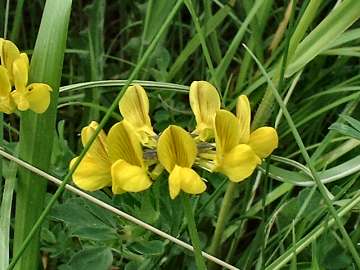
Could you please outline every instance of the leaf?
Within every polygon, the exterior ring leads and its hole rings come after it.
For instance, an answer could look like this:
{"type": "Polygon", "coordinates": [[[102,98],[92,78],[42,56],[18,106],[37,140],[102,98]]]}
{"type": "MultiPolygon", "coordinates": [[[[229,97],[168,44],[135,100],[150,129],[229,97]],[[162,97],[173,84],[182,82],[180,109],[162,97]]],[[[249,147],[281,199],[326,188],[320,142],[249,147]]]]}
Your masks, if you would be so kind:
{"type": "MultiPolygon", "coordinates": [[[[174,62],[174,63],[170,68],[167,80],[165,81],[171,81],[174,77],[181,69],[187,60],[196,50],[200,45],[200,35],[196,34],[187,44],[185,48],[181,52],[174,62]]],[[[202,27],[202,31],[203,31],[206,38],[209,35],[222,23],[229,13],[231,9],[230,6],[226,5],[217,12],[217,13],[210,18],[206,24],[202,27]]]]}
{"type": "Polygon", "coordinates": [[[68,264],[71,270],[105,270],[110,269],[113,260],[113,256],[109,247],[95,247],[93,248],[89,248],[82,250],[74,255],[71,259],[68,264]]]}
{"type": "Polygon", "coordinates": [[[216,77],[219,81],[222,79],[234,56],[242,40],[246,30],[248,26],[253,19],[257,13],[259,9],[264,2],[264,0],[257,0],[252,6],[251,10],[239,29],[229,46],[229,47],[222,59],[220,63],[216,69],[216,77]]]}
{"type": "Polygon", "coordinates": [[[341,115],[341,118],[345,119],[345,121],[349,123],[353,128],[360,132],[360,121],[356,120],[356,119],[351,117],[347,115],[341,115]]]}
{"type": "Polygon", "coordinates": [[[134,251],[143,255],[160,255],[164,252],[165,246],[163,241],[157,240],[151,240],[153,241],[149,241],[145,242],[146,241],[141,242],[137,242],[133,244],[128,247],[129,250],[134,251]]]}
{"type": "Polygon", "coordinates": [[[110,228],[106,226],[101,227],[101,226],[97,227],[87,226],[80,226],[82,227],[77,227],[72,231],[71,235],[77,237],[78,237],[84,240],[102,241],[106,241],[115,240],[119,238],[117,234],[115,229],[110,228]]]}
{"type": "Polygon", "coordinates": [[[328,128],[334,130],[335,130],[344,135],[351,137],[355,139],[360,140],[360,131],[357,130],[353,128],[352,127],[342,123],[334,123],[328,128]]]}
{"type": "Polygon", "coordinates": [[[340,3],[337,7],[332,10],[329,14],[297,47],[293,57],[290,60],[285,74],[288,78],[298,71],[318,55],[323,52],[327,45],[339,36],[357,20],[360,16],[360,1],[346,0],[340,3]]]}
{"type": "Polygon", "coordinates": [[[53,219],[62,221],[68,226],[73,226],[71,227],[80,226],[85,226],[102,227],[107,226],[101,220],[96,217],[83,206],[79,204],[80,198],[76,198],[74,199],[70,199],[63,204],[55,206],[50,213],[50,217],[53,219]]]}

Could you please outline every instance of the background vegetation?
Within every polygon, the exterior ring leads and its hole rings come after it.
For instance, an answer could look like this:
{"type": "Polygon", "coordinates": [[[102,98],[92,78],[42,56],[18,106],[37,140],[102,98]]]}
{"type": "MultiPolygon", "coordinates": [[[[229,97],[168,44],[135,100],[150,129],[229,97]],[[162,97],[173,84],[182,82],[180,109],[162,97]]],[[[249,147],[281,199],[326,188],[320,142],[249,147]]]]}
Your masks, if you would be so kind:
{"type": "MultiPolygon", "coordinates": [[[[238,95],[245,94],[249,96],[255,117],[253,126],[266,124],[277,127],[280,143],[273,156],[249,179],[237,185],[230,209],[225,218],[220,251],[218,257],[241,269],[357,269],[358,256],[351,252],[351,245],[360,252],[359,206],[360,136],[359,110],[360,84],[359,68],[360,45],[360,6],[357,0],[332,1],[328,0],[298,1],[254,0],[221,1],[217,0],[187,1],[182,5],[178,0],[121,1],[89,0],[72,2],[57,110],[56,131],[50,127],[38,129],[39,134],[46,133],[54,139],[54,146],[48,145],[51,156],[49,173],[61,179],[67,175],[69,161],[81,150],[79,131],[92,120],[100,121],[153,40],[163,26],[167,27],[135,79],[141,81],[149,95],[152,120],[156,131],[160,132],[171,123],[180,125],[189,130],[193,130],[195,123],[188,101],[188,85],[195,80],[210,80],[220,91],[224,108],[233,109],[238,95]],[[274,89],[279,92],[290,115],[284,118],[274,94],[274,89]],[[317,176],[326,186],[324,195],[313,180],[317,176]],[[350,238],[346,240],[334,217],[343,224],[350,238]],[[299,148],[299,140],[294,139],[297,130],[306,148],[299,148]],[[262,72],[251,53],[257,57],[267,73],[262,72]],[[175,15],[170,21],[166,19],[173,11],[175,15]],[[318,172],[316,176],[308,167],[312,167],[318,172]],[[336,212],[331,214],[329,202],[336,212]],[[269,86],[268,75],[275,89],[269,86]]],[[[134,224],[130,223],[78,196],[66,191],[56,202],[42,225],[40,233],[42,263],[45,268],[65,270],[76,269],[196,269],[194,257],[191,253],[134,224]]],[[[178,238],[190,243],[186,230],[181,198],[172,201],[168,194],[166,178],[162,176],[149,191],[138,194],[126,194],[113,197],[107,190],[96,192],[92,195],[178,238]]],[[[0,4],[0,19],[7,34],[22,50],[32,54],[37,37],[45,0],[30,1],[11,1],[8,13],[4,1],[0,4]]],[[[208,182],[208,188],[205,194],[193,198],[195,218],[203,250],[209,248],[228,183],[223,175],[211,174],[199,170],[208,182]]],[[[13,193],[17,172],[16,166],[2,159],[3,179],[0,183],[1,198],[0,237],[2,257],[12,258],[14,213],[11,209],[20,193],[13,193]]],[[[16,157],[20,126],[18,115],[4,116],[2,146],[16,157]]],[[[48,39],[43,45],[50,44],[62,35],[66,36],[66,18],[61,27],[47,29],[48,39]]],[[[116,108],[104,129],[122,118],[116,108]]],[[[49,202],[56,189],[56,185],[48,184],[45,203],[49,202]]],[[[7,269],[7,259],[0,264],[0,269],[7,269]]],[[[53,16],[58,11],[53,9],[46,16],[53,16]]],[[[31,228],[24,216],[22,224],[31,228]]],[[[37,205],[36,210],[41,212],[42,206],[37,205]]],[[[209,263],[209,268],[217,268],[209,263]]]]}

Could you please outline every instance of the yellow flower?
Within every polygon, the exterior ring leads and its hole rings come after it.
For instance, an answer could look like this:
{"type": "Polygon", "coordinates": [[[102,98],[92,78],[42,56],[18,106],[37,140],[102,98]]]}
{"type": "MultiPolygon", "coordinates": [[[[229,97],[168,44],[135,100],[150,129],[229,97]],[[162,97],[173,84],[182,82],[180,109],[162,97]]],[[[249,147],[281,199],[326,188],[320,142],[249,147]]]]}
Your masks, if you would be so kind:
{"type": "Polygon", "coordinates": [[[249,145],[260,159],[266,158],[268,156],[278,147],[278,137],[277,133],[275,129],[271,127],[261,127],[250,133],[251,111],[250,105],[247,96],[241,95],[238,99],[236,111],[240,123],[241,129],[240,143],[244,143],[249,145]]]}
{"type": "Polygon", "coordinates": [[[8,72],[5,67],[1,66],[0,67],[0,112],[3,112],[9,114],[13,113],[15,111],[16,107],[13,101],[11,94],[11,87],[10,80],[8,76],[8,72]]]}
{"type": "Polygon", "coordinates": [[[46,111],[50,103],[50,93],[52,90],[50,86],[46,84],[40,83],[33,83],[27,86],[28,82],[29,62],[27,55],[25,53],[21,53],[19,57],[14,60],[12,69],[14,82],[15,86],[15,91],[12,92],[13,99],[19,110],[24,111],[29,109],[37,113],[42,113],[46,111]]]}
{"type": "Polygon", "coordinates": [[[195,161],[197,153],[197,149],[196,144],[190,134],[180,127],[171,124],[161,135],[158,142],[157,152],[159,161],[169,173],[169,187],[170,197],[173,199],[179,194],[181,190],[190,194],[200,194],[206,190],[206,186],[197,173],[191,168],[195,161]]]}
{"type": "Polygon", "coordinates": [[[19,50],[13,42],[0,38],[0,53],[1,65],[2,65],[6,68],[8,72],[11,85],[15,84],[14,83],[13,76],[13,64],[16,59],[20,56],[20,52],[19,50]]]}
{"type": "MultiPolygon", "coordinates": [[[[111,170],[111,164],[107,151],[106,143],[107,137],[105,133],[102,129],[83,158],[73,174],[73,180],[76,185],[82,189],[89,191],[93,191],[98,190],[111,185],[112,181],[111,170]]],[[[81,132],[81,139],[84,147],[88,141],[95,131],[98,126],[98,122],[92,121],[89,126],[84,127],[81,132]]],[[[78,158],[78,157],[72,159],[70,163],[70,168],[72,167],[78,158]]]]}
{"type": "Polygon", "coordinates": [[[113,126],[108,133],[107,144],[110,161],[113,163],[111,167],[112,183],[112,189],[114,194],[122,193],[123,191],[132,192],[139,192],[148,189],[152,183],[147,173],[147,167],[144,162],[143,157],[143,153],[140,142],[137,136],[133,136],[135,132],[131,125],[125,121],[121,121],[113,126]]]}
{"type": "Polygon", "coordinates": [[[199,135],[200,140],[205,141],[210,138],[214,136],[214,129],[213,124],[216,112],[220,109],[220,98],[218,92],[214,86],[209,83],[205,81],[195,81],[191,83],[189,95],[190,105],[195,117],[197,124],[196,128],[193,133],[199,135]]]}
{"type": "Polygon", "coordinates": [[[278,137],[275,129],[270,127],[261,127],[250,134],[250,128],[251,114],[249,100],[243,95],[239,97],[237,105],[237,117],[230,112],[223,110],[217,111],[215,118],[215,130],[216,152],[216,170],[223,173],[228,176],[231,181],[236,182],[242,181],[251,175],[255,169],[257,165],[261,163],[261,159],[267,157],[278,145],[278,137]]]}
{"type": "MultiPolygon", "coordinates": [[[[85,190],[90,191],[94,191],[112,185],[112,190],[114,194],[118,194],[126,192],[137,192],[142,191],[150,187],[152,183],[147,174],[147,170],[142,157],[142,151],[140,143],[137,136],[133,136],[134,132],[130,125],[123,121],[114,125],[110,130],[107,137],[103,129],[98,135],[73,174],[73,180],[76,185],[85,190]]],[[[90,125],[84,128],[81,133],[81,138],[84,146],[89,140],[94,133],[99,124],[93,121],[90,125]]],[[[78,157],[75,157],[70,164],[71,168],[78,157]]]]}
{"type": "Polygon", "coordinates": [[[155,145],[153,139],[156,135],[153,130],[150,119],[149,114],[149,101],[146,93],[143,87],[139,84],[135,84],[135,85],[128,87],[125,92],[119,103],[119,108],[124,120],[130,124],[134,128],[140,139],[141,143],[145,144],[155,145]]]}
{"type": "Polygon", "coordinates": [[[7,113],[12,113],[15,109],[14,103],[19,110],[24,111],[29,109],[37,113],[41,113],[45,112],[49,105],[50,101],[50,91],[52,91],[51,87],[46,84],[40,83],[35,83],[28,85],[29,61],[27,56],[25,53],[21,53],[14,43],[8,40],[0,39],[0,52],[1,66],[5,68],[7,72],[8,78],[6,80],[3,69],[1,76],[2,82],[9,81],[10,85],[6,82],[3,87],[0,99],[0,111],[7,113]],[[15,87],[15,91],[11,91],[13,85],[15,87]]]}
{"type": "Polygon", "coordinates": [[[262,162],[249,145],[240,143],[241,135],[240,131],[241,127],[240,123],[236,117],[232,113],[225,110],[221,110],[216,113],[215,120],[215,130],[216,152],[216,170],[225,174],[231,181],[236,182],[243,180],[252,174],[256,167],[256,166],[262,162]]]}

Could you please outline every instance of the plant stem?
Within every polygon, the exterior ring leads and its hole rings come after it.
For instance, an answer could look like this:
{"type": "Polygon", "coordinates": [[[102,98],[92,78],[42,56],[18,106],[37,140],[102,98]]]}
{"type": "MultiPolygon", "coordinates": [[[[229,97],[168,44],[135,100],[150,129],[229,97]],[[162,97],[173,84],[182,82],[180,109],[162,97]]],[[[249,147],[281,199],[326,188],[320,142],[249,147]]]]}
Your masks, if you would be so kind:
{"type": "Polygon", "coordinates": [[[222,236],[226,223],[228,219],[228,214],[233,201],[237,185],[237,183],[231,182],[228,185],[220,210],[216,225],[215,230],[209,250],[209,253],[213,254],[215,256],[217,255],[220,245],[222,236]]]}
{"type": "Polygon", "coordinates": [[[190,199],[188,195],[183,195],[182,198],[183,200],[184,210],[188,226],[188,228],[192,244],[194,248],[194,252],[197,269],[200,270],[207,269],[203,258],[201,249],[199,236],[197,231],[193,210],[190,199]]]}

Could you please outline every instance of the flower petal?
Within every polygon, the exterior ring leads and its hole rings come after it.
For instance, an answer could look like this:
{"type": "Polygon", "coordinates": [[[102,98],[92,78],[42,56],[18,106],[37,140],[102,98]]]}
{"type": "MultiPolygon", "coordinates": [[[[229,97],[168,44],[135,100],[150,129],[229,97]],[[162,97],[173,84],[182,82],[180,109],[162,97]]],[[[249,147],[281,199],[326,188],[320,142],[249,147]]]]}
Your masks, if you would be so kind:
{"type": "Polygon", "coordinates": [[[275,149],[278,147],[278,137],[277,133],[275,129],[271,127],[262,127],[258,129],[257,129],[253,132],[252,132],[250,136],[249,145],[261,159],[265,158],[270,155],[273,151],[275,149]]]}
{"type": "Polygon", "coordinates": [[[11,86],[9,78],[7,69],[5,68],[6,67],[0,66],[0,112],[3,112],[9,114],[13,113],[15,111],[16,107],[11,94],[11,86]]]}
{"type": "Polygon", "coordinates": [[[0,97],[7,97],[11,91],[11,86],[9,78],[7,69],[5,67],[1,66],[0,67],[0,97]]]}
{"type": "Polygon", "coordinates": [[[120,159],[113,164],[111,168],[112,180],[112,189],[114,194],[118,194],[123,191],[132,192],[138,192],[143,191],[149,188],[152,184],[152,182],[147,174],[146,170],[141,167],[132,165],[123,160],[120,159]]]}
{"type": "Polygon", "coordinates": [[[251,109],[250,104],[248,99],[246,95],[242,95],[238,97],[238,99],[236,109],[236,114],[240,122],[240,128],[241,126],[240,132],[241,136],[240,137],[240,143],[248,143],[250,136],[250,131],[251,113],[251,109]]]}
{"type": "Polygon", "coordinates": [[[128,87],[124,94],[119,103],[119,108],[124,120],[128,121],[135,129],[139,134],[142,141],[146,142],[149,135],[150,136],[154,136],[155,134],[153,131],[149,115],[149,101],[146,93],[143,87],[139,84],[135,84],[135,85],[128,87]]]}
{"type": "Polygon", "coordinates": [[[215,120],[215,135],[216,147],[217,159],[220,160],[224,154],[232,150],[235,146],[239,144],[240,136],[239,132],[241,128],[238,120],[232,113],[225,110],[220,110],[216,113],[215,120]]]}
{"type": "Polygon", "coordinates": [[[174,169],[170,174],[168,180],[169,192],[171,199],[175,199],[178,195],[180,193],[181,187],[181,182],[182,176],[177,173],[177,170],[174,169]]]}
{"type": "MultiPolygon", "coordinates": [[[[73,180],[76,185],[82,189],[89,191],[93,191],[101,189],[111,184],[111,178],[110,163],[100,162],[96,157],[92,155],[86,154],[76,169],[72,176],[73,180]]],[[[70,168],[71,168],[79,157],[75,157],[70,163],[70,168]]]]}
{"type": "Polygon", "coordinates": [[[240,144],[235,147],[228,153],[224,157],[220,166],[217,170],[225,174],[231,181],[236,182],[242,181],[251,175],[255,169],[257,165],[261,163],[261,161],[259,158],[251,148],[251,147],[245,144],[240,144]]]}
{"type": "Polygon", "coordinates": [[[135,134],[135,131],[130,124],[125,121],[121,121],[113,126],[108,133],[107,142],[108,151],[111,162],[115,163],[117,160],[121,159],[132,165],[143,167],[143,154],[140,142],[138,138],[135,134]]]}
{"type": "MultiPolygon", "coordinates": [[[[110,164],[110,162],[106,148],[106,136],[105,131],[101,130],[93,142],[90,148],[87,153],[88,154],[89,154],[101,162],[110,164]]],[[[99,125],[96,121],[92,121],[89,125],[83,128],[81,132],[81,138],[83,146],[85,146],[94,134],[99,125]]]]}
{"type": "Polygon", "coordinates": [[[26,54],[21,54],[19,57],[14,60],[13,65],[13,75],[15,86],[16,89],[18,93],[25,93],[26,86],[28,82],[29,63],[26,54]]]}
{"type": "Polygon", "coordinates": [[[181,189],[182,190],[187,193],[192,194],[198,194],[203,193],[206,189],[206,184],[202,181],[200,177],[193,169],[179,166],[175,165],[174,169],[171,172],[169,176],[169,188],[170,196],[173,200],[179,193],[181,189]]]}
{"type": "MultiPolygon", "coordinates": [[[[107,154],[105,145],[106,135],[103,130],[101,130],[82,160],[73,175],[73,180],[76,185],[85,190],[92,191],[100,189],[111,184],[111,164],[107,154]]],[[[95,131],[98,126],[98,122],[92,121],[89,125],[83,128],[81,132],[81,136],[82,144],[85,146],[95,131]]],[[[77,157],[72,160],[70,164],[70,168],[72,167],[78,157],[77,157]]]]}
{"type": "Polygon", "coordinates": [[[182,177],[181,184],[181,190],[182,190],[187,193],[192,194],[198,194],[202,193],[206,190],[206,186],[205,182],[201,180],[200,176],[192,169],[190,168],[186,168],[178,166],[175,166],[175,167],[172,173],[176,173],[179,174],[179,177],[182,177]],[[173,172],[176,170],[178,172],[173,172]]]}
{"type": "Polygon", "coordinates": [[[196,144],[190,134],[182,128],[174,125],[170,125],[161,135],[158,142],[157,152],[159,161],[165,168],[170,173],[176,165],[190,168],[193,164],[195,160],[197,152],[196,144]]]}
{"type": "Polygon", "coordinates": [[[1,64],[5,66],[9,73],[9,77],[11,82],[13,81],[13,64],[16,58],[17,59],[20,55],[20,53],[18,49],[14,43],[8,40],[0,39],[0,52],[1,64]]]}
{"type": "Polygon", "coordinates": [[[17,91],[16,90],[11,92],[11,95],[16,106],[20,111],[25,111],[29,109],[30,108],[30,104],[27,98],[26,97],[26,93],[17,91]]]}
{"type": "Polygon", "coordinates": [[[213,136],[213,123],[216,112],[220,109],[220,98],[218,92],[214,86],[209,83],[205,81],[195,81],[191,83],[189,95],[190,105],[195,117],[197,124],[197,126],[194,132],[195,134],[199,134],[200,140],[205,140],[212,136],[213,136]]]}
{"type": "Polygon", "coordinates": [[[16,108],[15,104],[11,95],[10,94],[6,97],[0,97],[0,112],[7,113],[5,114],[10,114],[14,112],[16,109],[16,108]]]}
{"type": "Polygon", "coordinates": [[[41,83],[33,83],[28,86],[27,89],[26,99],[28,100],[29,104],[29,109],[37,113],[42,113],[46,111],[50,103],[50,93],[52,89],[49,85],[41,83]]]}

